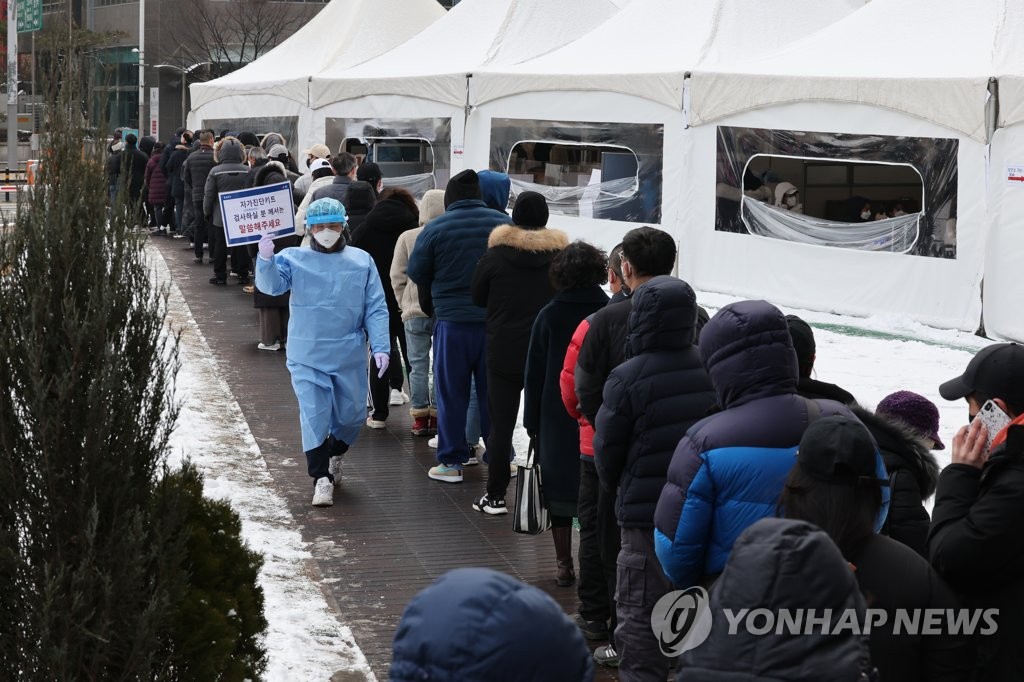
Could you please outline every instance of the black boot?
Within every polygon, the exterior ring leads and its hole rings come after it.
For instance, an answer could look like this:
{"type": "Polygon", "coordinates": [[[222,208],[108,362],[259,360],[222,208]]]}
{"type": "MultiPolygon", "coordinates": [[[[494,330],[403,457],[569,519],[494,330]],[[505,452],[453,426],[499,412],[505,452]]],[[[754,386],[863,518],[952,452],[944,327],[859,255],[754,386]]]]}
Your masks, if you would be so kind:
{"type": "Polygon", "coordinates": [[[576,579],[573,563],[572,552],[572,527],[552,527],[552,535],[555,545],[557,565],[556,584],[561,587],[567,587],[573,585],[576,579]]]}

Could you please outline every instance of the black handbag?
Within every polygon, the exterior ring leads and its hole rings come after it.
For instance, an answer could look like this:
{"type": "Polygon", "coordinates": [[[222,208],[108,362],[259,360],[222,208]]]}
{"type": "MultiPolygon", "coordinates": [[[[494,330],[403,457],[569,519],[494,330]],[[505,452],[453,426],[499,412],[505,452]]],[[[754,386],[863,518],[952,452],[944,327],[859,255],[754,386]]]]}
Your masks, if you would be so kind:
{"type": "Polygon", "coordinates": [[[535,439],[531,439],[525,464],[518,468],[516,497],[513,520],[513,532],[534,535],[539,534],[547,530],[551,527],[550,515],[544,502],[542,480],[540,467],[536,460],[536,450],[535,439]]]}

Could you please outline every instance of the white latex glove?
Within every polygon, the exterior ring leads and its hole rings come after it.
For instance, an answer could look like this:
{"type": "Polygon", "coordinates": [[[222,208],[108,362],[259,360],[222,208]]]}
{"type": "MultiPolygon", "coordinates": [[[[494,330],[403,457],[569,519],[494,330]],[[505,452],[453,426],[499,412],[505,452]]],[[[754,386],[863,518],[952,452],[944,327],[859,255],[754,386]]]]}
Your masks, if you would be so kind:
{"type": "Polygon", "coordinates": [[[266,260],[272,260],[274,253],[274,241],[268,234],[264,234],[258,244],[259,257],[266,260]]]}
{"type": "Polygon", "coordinates": [[[374,353],[373,356],[375,363],[379,371],[378,374],[378,378],[382,378],[386,372],[388,368],[390,360],[389,354],[385,353],[374,353]]]}

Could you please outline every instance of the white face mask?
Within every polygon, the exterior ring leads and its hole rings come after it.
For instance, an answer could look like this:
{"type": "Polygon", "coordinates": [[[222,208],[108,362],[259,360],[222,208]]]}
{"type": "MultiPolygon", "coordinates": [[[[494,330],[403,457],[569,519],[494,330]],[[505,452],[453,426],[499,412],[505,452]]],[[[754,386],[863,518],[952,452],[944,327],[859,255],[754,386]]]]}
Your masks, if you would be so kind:
{"type": "Polygon", "coordinates": [[[863,211],[860,215],[861,219],[864,220],[870,220],[871,216],[871,212],[869,211],[863,211]]]}
{"type": "Polygon", "coordinates": [[[893,217],[897,217],[901,216],[906,215],[904,211],[898,209],[893,212],[893,217]]]}
{"type": "Polygon", "coordinates": [[[313,238],[325,249],[329,249],[333,248],[340,238],[340,232],[330,229],[323,229],[313,234],[313,238]]]}

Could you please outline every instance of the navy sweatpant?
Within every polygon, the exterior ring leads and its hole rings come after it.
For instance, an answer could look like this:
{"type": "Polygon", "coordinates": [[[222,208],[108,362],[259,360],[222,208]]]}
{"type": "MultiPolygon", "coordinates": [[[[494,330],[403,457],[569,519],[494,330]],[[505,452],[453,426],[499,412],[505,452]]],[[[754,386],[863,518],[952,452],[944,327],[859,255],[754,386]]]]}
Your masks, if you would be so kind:
{"type": "Polygon", "coordinates": [[[490,424],[487,408],[486,335],[484,322],[455,322],[439,320],[435,323],[433,344],[435,388],[438,412],[438,440],[437,461],[450,466],[465,463],[469,456],[465,435],[466,419],[471,387],[471,377],[475,377],[480,413],[481,433],[485,440],[489,436],[490,424]]]}

